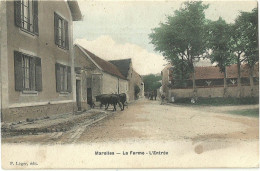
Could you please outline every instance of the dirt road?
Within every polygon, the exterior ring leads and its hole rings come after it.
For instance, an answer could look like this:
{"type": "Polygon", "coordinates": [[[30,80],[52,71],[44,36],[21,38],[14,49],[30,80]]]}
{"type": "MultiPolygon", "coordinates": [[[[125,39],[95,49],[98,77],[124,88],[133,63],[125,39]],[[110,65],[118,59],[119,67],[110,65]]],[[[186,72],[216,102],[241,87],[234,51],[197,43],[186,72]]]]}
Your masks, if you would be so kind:
{"type": "MultiPolygon", "coordinates": [[[[95,142],[143,140],[161,140],[165,141],[170,140],[189,140],[194,142],[205,141],[220,141],[231,142],[235,140],[248,141],[253,141],[258,140],[258,129],[259,125],[258,118],[226,114],[226,111],[234,109],[234,106],[217,107],[205,106],[191,106],[169,105],[160,105],[159,101],[140,100],[132,104],[124,111],[113,112],[114,114],[90,126],[86,123],[80,124],[70,131],[64,132],[47,133],[36,135],[17,136],[3,139],[2,142],[19,142],[48,144],[57,143],[76,143],[95,142]]],[[[235,106],[235,109],[254,108],[259,107],[255,105],[251,105],[247,106],[235,106]]]]}
{"type": "Polygon", "coordinates": [[[245,161],[244,158],[250,156],[251,163],[247,163],[253,166],[258,166],[259,122],[258,117],[250,117],[227,114],[226,112],[230,110],[234,110],[254,108],[258,108],[259,105],[214,107],[210,106],[199,106],[161,105],[159,101],[140,100],[133,103],[123,111],[118,111],[104,119],[90,126],[85,123],[79,125],[72,130],[66,132],[48,133],[36,135],[17,136],[1,139],[4,143],[49,144],[89,144],[87,145],[98,144],[101,146],[112,146],[118,144],[147,144],[153,146],[169,144],[173,144],[183,151],[175,152],[179,157],[185,154],[202,154],[217,156],[224,154],[229,154],[234,156],[234,160],[239,163],[235,157],[240,157],[239,159],[245,161]]]}

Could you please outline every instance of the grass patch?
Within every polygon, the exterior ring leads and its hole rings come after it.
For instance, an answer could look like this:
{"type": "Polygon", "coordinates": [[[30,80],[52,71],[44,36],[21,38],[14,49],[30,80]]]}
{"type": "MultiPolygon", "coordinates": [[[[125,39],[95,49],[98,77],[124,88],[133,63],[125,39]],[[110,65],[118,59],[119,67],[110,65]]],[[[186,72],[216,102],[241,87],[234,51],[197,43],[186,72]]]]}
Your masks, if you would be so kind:
{"type": "Polygon", "coordinates": [[[257,109],[251,109],[237,110],[227,111],[226,113],[230,114],[239,115],[246,116],[255,117],[259,117],[259,108],[255,108],[257,109]]]}
{"type": "MultiPolygon", "coordinates": [[[[229,98],[224,98],[218,97],[220,98],[198,98],[197,102],[191,105],[209,105],[214,106],[231,105],[238,105],[255,104],[259,104],[259,98],[257,97],[253,97],[235,98],[227,97],[229,98]]],[[[176,99],[174,103],[181,104],[191,104],[191,98],[178,98],[180,99],[176,99]]]]}

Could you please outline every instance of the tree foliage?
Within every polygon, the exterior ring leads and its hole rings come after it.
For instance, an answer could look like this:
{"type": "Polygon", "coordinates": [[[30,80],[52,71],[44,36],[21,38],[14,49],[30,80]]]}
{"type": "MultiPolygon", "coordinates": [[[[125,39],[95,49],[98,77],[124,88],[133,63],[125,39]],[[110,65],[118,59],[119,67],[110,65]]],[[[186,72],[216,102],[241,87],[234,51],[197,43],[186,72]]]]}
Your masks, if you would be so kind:
{"type": "MultiPolygon", "coordinates": [[[[177,66],[180,62],[184,64],[183,67],[188,66],[187,68],[180,69],[180,71],[185,70],[186,73],[190,73],[194,71],[194,62],[204,55],[206,51],[206,35],[205,26],[206,22],[204,10],[208,8],[208,6],[203,4],[199,0],[194,2],[184,2],[183,7],[178,10],[176,10],[173,16],[168,16],[166,23],[160,23],[159,27],[153,29],[153,32],[149,36],[151,40],[151,43],[155,46],[155,50],[163,54],[166,60],[170,61],[173,65],[177,66]]],[[[184,73],[182,71],[181,75],[184,73]]]]}
{"type": "Polygon", "coordinates": [[[230,45],[231,35],[230,37],[231,27],[221,18],[220,18],[216,21],[211,21],[208,25],[208,30],[209,28],[208,35],[208,46],[211,51],[210,55],[209,55],[211,62],[212,63],[216,63],[220,70],[220,72],[225,72],[226,65],[227,66],[229,66],[232,62],[232,56],[233,56],[230,45]]]}
{"type": "MultiPolygon", "coordinates": [[[[195,92],[195,85],[194,62],[198,62],[200,58],[210,57],[211,63],[216,63],[221,72],[225,73],[226,67],[232,64],[237,64],[238,76],[238,85],[241,89],[240,67],[242,63],[247,63],[250,68],[250,86],[253,81],[252,69],[259,60],[258,35],[258,9],[256,8],[249,12],[242,12],[241,11],[234,24],[227,24],[221,17],[216,21],[205,20],[205,11],[208,7],[208,5],[204,5],[201,1],[196,1],[194,2],[185,2],[179,10],[176,10],[172,16],[168,16],[165,23],[160,23],[158,27],[153,29],[151,34],[149,35],[151,42],[154,46],[156,51],[160,52],[168,62],[170,62],[174,67],[173,72],[174,84],[181,87],[185,86],[185,80],[189,79],[192,72],[193,87],[195,92]]],[[[226,82],[226,78],[224,78],[224,87],[226,82]]]]}
{"type": "Polygon", "coordinates": [[[237,65],[238,75],[238,85],[240,88],[240,93],[241,91],[241,71],[240,66],[243,62],[247,63],[250,69],[250,77],[251,93],[253,93],[253,69],[255,65],[259,60],[258,54],[259,50],[258,45],[258,12],[257,8],[255,8],[250,12],[240,12],[240,15],[236,18],[235,22],[232,26],[232,31],[231,44],[232,50],[235,55],[235,60],[237,65]]]}
{"type": "Polygon", "coordinates": [[[180,59],[176,59],[173,66],[175,66],[171,69],[172,71],[172,76],[173,80],[172,80],[173,82],[172,83],[174,87],[187,87],[187,80],[190,79],[190,72],[189,72],[190,70],[189,65],[184,60],[180,59]]]}
{"type": "Polygon", "coordinates": [[[147,91],[152,91],[157,89],[161,87],[161,82],[159,82],[162,78],[161,76],[157,76],[153,74],[151,74],[143,76],[144,85],[144,89],[147,93],[147,91]]]}
{"type": "Polygon", "coordinates": [[[243,50],[244,54],[244,59],[247,64],[252,67],[256,64],[255,63],[259,61],[258,52],[259,52],[258,39],[258,12],[257,8],[255,8],[250,12],[241,12],[239,16],[236,20],[233,31],[236,33],[236,37],[238,37],[237,41],[241,47],[240,47],[242,52],[243,50]]]}

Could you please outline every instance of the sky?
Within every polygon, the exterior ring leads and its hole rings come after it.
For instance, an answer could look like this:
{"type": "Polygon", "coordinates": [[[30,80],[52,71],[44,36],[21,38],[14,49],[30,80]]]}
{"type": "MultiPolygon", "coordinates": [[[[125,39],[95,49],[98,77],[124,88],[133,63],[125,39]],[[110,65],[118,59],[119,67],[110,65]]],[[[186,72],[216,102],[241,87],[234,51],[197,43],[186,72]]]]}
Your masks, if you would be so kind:
{"type": "MultiPolygon", "coordinates": [[[[162,55],[154,50],[154,46],[150,42],[149,35],[152,31],[153,28],[158,27],[159,23],[164,23],[166,20],[166,16],[171,15],[182,6],[183,1],[149,1],[145,0],[141,1],[128,0],[124,1],[109,1],[78,0],[81,11],[84,17],[82,21],[78,21],[74,22],[74,43],[79,44],[93,53],[105,60],[121,59],[132,58],[133,66],[138,73],[142,75],[160,73],[167,63],[162,55]]],[[[257,6],[257,1],[204,1],[205,4],[209,4],[209,8],[205,11],[206,19],[217,20],[220,16],[229,23],[233,23],[235,19],[239,14],[239,11],[250,11],[257,6]]],[[[208,61],[202,61],[197,65],[209,65],[208,61]]]]}

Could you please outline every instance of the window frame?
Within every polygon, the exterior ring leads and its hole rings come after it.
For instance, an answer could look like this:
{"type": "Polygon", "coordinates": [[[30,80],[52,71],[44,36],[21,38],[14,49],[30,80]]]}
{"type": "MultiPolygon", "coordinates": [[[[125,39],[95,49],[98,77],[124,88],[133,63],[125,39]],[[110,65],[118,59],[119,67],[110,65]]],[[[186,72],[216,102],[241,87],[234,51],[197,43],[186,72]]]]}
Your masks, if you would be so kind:
{"type": "Polygon", "coordinates": [[[60,48],[65,50],[69,50],[69,30],[68,21],[57,13],[58,12],[54,12],[54,34],[55,44],[60,48]]]}
{"type": "Polygon", "coordinates": [[[41,62],[41,58],[36,56],[31,55],[20,51],[14,51],[14,64],[15,84],[15,91],[19,91],[23,93],[29,94],[32,93],[34,94],[40,91],[42,91],[42,75],[41,62]]]}
{"type": "Polygon", "coordinates": [[[35,62],[34,58],[36,57],[27,54],[21,53],[22,61],[23,78],[23,91],[36,91],[36,69],[35,62]],[[26,81],[28,81],[28,86],[26,85],[26,81]],[[27,67],[25,64],[27,60],[27,67]],[[33,64],[33,68],[31,68],[32,66],[33,64]]]}
{"type": "Polygon", "coordinates": [[[15,3],[14,8],[15,8],[14,12],[16,25],[23,31],[34,36],[35,35],[39,35],[38,26],[38,0],[15,0],[14,3],[15,3]],[[27,2],[27,4],[24,3],[27,2]]]}
{"type": "Polygon", "coordinates": [[[67,66],[63,65],[60,65],[60,76],[61,80],[60,84],[61,86],[60,88],[61,92],[66,92],[67,94],[68,90],[67,77],[68,77],[67,66]]]}
{"type": "Polygon", "coordinates": [[[58,66],[58,68],[55,68],[56,72],[56,91],[60,93],[61,94],[66,94],[71,93],[71,66],[64,65],[59,63],[55,63],[56,67],[58,66]]]}

